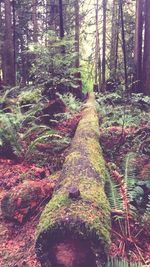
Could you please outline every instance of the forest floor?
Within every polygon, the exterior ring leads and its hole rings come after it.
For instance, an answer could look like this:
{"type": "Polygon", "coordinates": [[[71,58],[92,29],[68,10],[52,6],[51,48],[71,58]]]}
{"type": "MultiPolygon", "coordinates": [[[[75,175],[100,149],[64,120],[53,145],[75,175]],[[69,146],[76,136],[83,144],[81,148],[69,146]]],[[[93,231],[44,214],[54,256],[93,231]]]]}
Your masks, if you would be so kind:
{"type": "MultiPolygon", "coordinates": [[[[68,149],[69,145],[57,151],[57,153],[50,153],[52,147],[48,147],[40,145],[38,150],[42,151],[48,149],[47,157],[45,166],[40,167],[34,162],[15,162],[9,159],[0,159],[0,202],[8,192],[15,192],[23,186],[24,181],[30,181],[41,186],[41,203],[36,203],[31,198],[31,212],[25,211],[25,221],[24,218],[24,213],[15,215],[14,220],[5,220],[1,210],[0,211],[0,266],[5,267],[41,267],[36,257],[35,250],[35,244],[36,228],[38,224],[41,212],[43,211],[45,203],[50,199],[62,166],[68,149]],[[48,187],[49,197],[44,203],[43,200],[48,187]],[[51,176],[54,172],[54,178],[51,176]],[[58,172],[55,177],[56,170],[58,172]]],[[[146,267],[150,266],[150,229],[148,223],[140,225],[140,224],[134,217],[126,218],[121,210],[114,208],[112,211],[112,245],[110,251],[110,257],[118,257],[127,259],[127,255],[131,254],[131,259],[136,262],[141,260],[146,267]],[[123,230],[129,222],[128,233],[123,230]],[[120,216],[121,220],[115,220],[119,218],[120,216]]],[[[107,164],[111,174],[118,185],[122,180],[122,174],[117,167],[122,164],[124,156],[127,155],[138,140],[138,137],[142,136],[142,132],[146,135],[149,131],[146,124],[139,127],[124,128],[115,126],[100,130],[100,139],[107,164]]],[[[146,189],[148,188],[147,184],[150,167],[150,163],[149,156],[145,153],[136,155],[136,166],[140,178],[146,189]]],[[[73,117],[57,125],[57,130],[63,135],[72,138],[80,118],[80,113],[76,113],[73,117]]],[[[19,211],[21,201],[20,198],[15,199],[19,211]]],[[[140,207],[143,210],[143,201],[140,207]]],[[[122,186],[119,191],[123,190],[122,186]]],[[[141,150],[145,150],[142,146],[141,150]]]]}
{"type": "MultiPolygon", "coordinates": [[[[35,250],[35,244],[36,228],[39,221],[40,215],[44,208],[43,202],[42,205],[35,206],[34,211],[30,217],[30,215],[26,218],[24,222],[19,220],[19,213],[17,220],[5,220],[2,214],[2,210],[0,208],[0,266],[5,267],[39,267],[41,266],[36,257],[35,250]]],[[[55,154],[53,153],[46,158],[48,164],[46,168],[36,166],[36,164],[30,164],[26,162],[18,163],[12,160],[8,159],[0,159],[0,203],[4,196],[13,190],[16,191],[22,185],[24,181],[33,181],[36,183],[42,182],[48,178],[51,178],[50,174],[61,168],[65,158],[64,151],[59,151],[61,152],[55,154]],[[44,173],[44,178],[40,175],[44,173]]],[[[57,126],[57,130],[61,132],[61,134],[71,136],[74,134],[77,124],[80,118],[80,114],[76,114],[73,118],[66,121],[57,126]]],[[[47,148],[44,145],[44,147],[40,146],[40,151],[47,148]]],[[[51,147],[47,147],[50,153],[51,147]]],[[[52,187],[54,187],[54,182],[52,182],[52,187]]]]}

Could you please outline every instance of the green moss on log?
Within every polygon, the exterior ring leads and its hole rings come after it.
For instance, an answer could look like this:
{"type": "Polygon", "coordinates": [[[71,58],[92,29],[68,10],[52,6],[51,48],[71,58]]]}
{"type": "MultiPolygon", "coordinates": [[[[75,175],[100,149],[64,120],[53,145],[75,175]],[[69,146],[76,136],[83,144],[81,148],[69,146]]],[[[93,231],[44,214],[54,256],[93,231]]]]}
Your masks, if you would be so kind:
{"type": "Polygon", "coordinates": [[[60,240],[68,236],[73,239],[86,240],[91,241],[91,249],[96,250],[99,255],[106,256],[110,243],[110,209],[108,201],[104,191],[104,185],[108,174],[106,168],[99,142],[99,127],[98,118],[95,106],[94,99],[90,99],[87,104],[82,113],[82,118],[80,121],[75,134],[70,151],[65,161],[59,181],[59,185],[52,200],[47,205],[40,219],[37,231],[37,242],[36,244],[38,257],[41,257],[44,250],[46,254],[47,245],[56,241],[53,240],[60,240]],[[80,197],[74,200],[69,198],[69,189],[73,186],[78,188],[80,192],[80,197]]]}

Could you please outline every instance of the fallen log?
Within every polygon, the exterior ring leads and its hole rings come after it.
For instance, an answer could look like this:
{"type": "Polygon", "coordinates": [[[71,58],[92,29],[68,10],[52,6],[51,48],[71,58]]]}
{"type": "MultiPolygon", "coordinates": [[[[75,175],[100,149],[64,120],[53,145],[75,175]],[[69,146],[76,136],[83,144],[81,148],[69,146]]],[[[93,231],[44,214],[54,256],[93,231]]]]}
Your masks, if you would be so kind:
{"type": "Polygon", "coordinates": [[[95,103],[94,95],[91,95],[86,103],[82,112],[82,117],[79,123],[68,155],[66,158],[60,177],[59,184],[52,200],[47,205],[41,216],[37,231],[36,252],[42,267],[89,267],[104,266],[107,260],[107,255],[110,243],[110,209],[108,201],[104,191],[105,180],[108,175],[99,142],[99,126],[97,113],[95,103]]]}

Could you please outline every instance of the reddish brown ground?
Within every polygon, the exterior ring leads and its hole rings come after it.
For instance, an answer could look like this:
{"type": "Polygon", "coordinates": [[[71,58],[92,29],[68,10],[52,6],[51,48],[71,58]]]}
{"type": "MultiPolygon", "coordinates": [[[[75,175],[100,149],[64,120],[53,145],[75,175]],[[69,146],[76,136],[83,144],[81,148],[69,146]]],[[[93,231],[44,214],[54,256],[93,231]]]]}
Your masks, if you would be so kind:
{"type": "MultiPolygon", "coordinates": [[[[43,208],[40,207],[36,214],[31,218],[23,225],[18,225],[13,222],[7,222],[4,220],[0,210],[0,266],[5,267],[41,267],[37,260],[34,249],[35,235],[36,227],[38,223],[40,213],[43,208]]],[[[0,181],[1,185],[0,196],[0,201],[5,193],[9,191],[13,187],[18,184],[22,183],[22,173],[34,173],[37,177],[40,169],[34,167],[34,166],[19,164],[15,165],[9,160],[0,160],[0,181]]]]}
{"type": "MultiPolygon", "coordinates": [[[[5,267],[39,267],[41,266],[36,257],[35,252],[35,238],[36,228],[39,221],[40,214],[44,208],[44,205],[38,207],[35,212],[33,216],[30,216],[26,222],[20,225],[15,222],[8,222],[2,217],[2,213],[0,208],[0,266],[5,267]]],[[[19,185],[21,185],[24,180],[35,180],[43,179],[51,174],[51,168],[53,164],[53,158],[50,154],[50,168],[46,169],[37,167],[33,164],[23,163],[18,164],[10,160],[4,159],[0,159],[0,202],[4,195],[12,189],[19,185]]],[[[80,115],[78,114],[72,118],[60,123],[56,128],[62,135],[71,137],[73,136],[78,123],[80,119],[80,115]]],[[[62,151],[57,156],[59,161],[64,157],[62,151]]],[[[44,150],[48,147],[44,148],[44,150]]]]}

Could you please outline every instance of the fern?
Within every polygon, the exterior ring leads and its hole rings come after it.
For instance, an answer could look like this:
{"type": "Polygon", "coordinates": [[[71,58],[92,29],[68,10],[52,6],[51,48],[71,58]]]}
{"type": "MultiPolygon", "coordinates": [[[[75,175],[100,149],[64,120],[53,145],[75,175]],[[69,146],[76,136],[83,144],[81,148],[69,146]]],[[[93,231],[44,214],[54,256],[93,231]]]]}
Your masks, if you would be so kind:
{"type": "Polygon", "coordinates": [[[135,263],[133,262],[129,262],[125,260],[123,260],[116,258],[110,258],[108,261],[108,262],[106,266],[107,267],[143,267],[143,264],[140,262],[135,263]]]}
{"type": "Polygon", "coordinates": [[[150,194],[148,197],[148,202],[146,206],[145,213],[144,211],[143,220],[142,218],[143,223],[150,222],[150,194]]]}
{"type": "Polygon", "coordinates": [[[60,135],[58,135],[55,131],[51,130],[47,131],[45,132],[47,133],[43,133],[39,136],[32,142],[31,143],[29,146],[25,156],[27,158],[29,154],[30,153],[35,149],[38,144],[50,142],[51,143],[56,142],[54,143],[58,142],[59,144],[61,143],[65,143],[65,141],[68,145],[68,140],[60,135]]]}
{"type": "Polygon", "coordinates": [[[111,207],[112,209],[121,210],[122,208],[122,198],[121,198],[119,190],[118,185],[116,185],[114,181],[113,181],[109,178],[106,190],[108,199],[111,207]]]}
{"type": "Polygon", "coordinates": [[[130,202],[133,198],[133,197],[132,193],[136,183],[136,155],[137,157],[136,153],[130,152],[126,155],[123,166],[124,174],[124,182],[126,186],[127,192],[128,198],[129,196],[129,200],[130,202]]]}
{"type": "Polygon", "coordinates": [[[72,93],[67,93],[63,95],[62,95],[58,93],[57,94],[64,103],[65,105],[69,107],[69,109],[73,112],[78,112],[81,108],[81,102],[78,100],[76,98],[72,93]]]}

